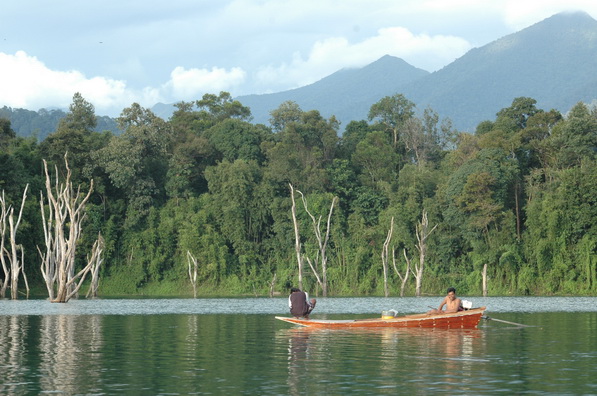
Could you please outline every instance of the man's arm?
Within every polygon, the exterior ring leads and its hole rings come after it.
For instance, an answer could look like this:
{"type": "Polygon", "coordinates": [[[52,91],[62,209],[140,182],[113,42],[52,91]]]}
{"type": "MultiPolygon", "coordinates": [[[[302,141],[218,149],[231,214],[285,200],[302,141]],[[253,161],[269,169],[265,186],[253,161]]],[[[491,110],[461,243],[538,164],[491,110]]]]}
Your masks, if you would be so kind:
{"type": "Polygon", "coordinates": [[[447,303],[447,299],[449,298],[445,297],[442,301],[440,305],[439,306],[438,311],[441,312],[445,304],[446,305],[447,303]]]}

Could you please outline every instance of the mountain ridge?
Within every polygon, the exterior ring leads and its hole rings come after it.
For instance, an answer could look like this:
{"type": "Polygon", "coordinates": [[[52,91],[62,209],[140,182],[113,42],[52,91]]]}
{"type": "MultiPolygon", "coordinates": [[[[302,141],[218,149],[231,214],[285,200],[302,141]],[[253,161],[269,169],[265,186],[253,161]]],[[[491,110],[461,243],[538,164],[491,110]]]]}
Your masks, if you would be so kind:
{"type": "MultiPolygon", "coordinates": [[[[459,58],[433,73],[414,67],[402,59],[387,55],[363,67],[342,69],[306,86],[276,93],[244,95],[233,98],[252,109],[253,122],[268,124],[271,110],[278,108],[285,101],[295,101],[304,111],[317,110],[327,119],[333,115],[341,122],[341,131],[349,122],[367,119],[370,106],[386,96],[401,94],[416,104],[418,113],[430,106],[442,118],[450,118],[457,129],[472,132],[480,122],[494,119],[497,111],[509,106],[516,97],[530,97],[537,100],[537,107],[545,110],[556,109],[564,114],[579,101],[590,103],[597,98],[597,23],[587,12],[577,11],[556,14],[524,29],[497,39],[481,47],[473,48],[459,58]]],[[[44,131],[40,134],[40,120],[33,120],[31,116],[19,114],[20,121],[16,120],[17,109],[8,109],[5,105],[4,110],[19,135],[26,136],[37,133],[43,137],[44,131]]],[[[157,103],[150,109],[166,120],[176,110],[173,104],[157,103]]],[[[55,115],[51,112],[44,116],[55,125],[55,115]]],[[[41,109],[38,114],[43,117],[41,109]]]]}
{"type": "MultiPolygon", "coordinates": [[[[535,99],[538,107],[548,110],[554,108],[564,113],[580,101],[590,102],[597,97],[597,77],[594,72],[597,68],[597,22],[586,12],[579,11],[556,14],[524,29],[498,39],[481,47],[475,48],[441,69],[432,73],[424,72],[416,78],[393,81],[395,71],[388,67],[381,72],[388,76],[381,89],[373,82],[380,77],[371,71],[371,65],[390,64],[389,59],[401,64],[402,68],[412,66],[401,59],[386,55],[377,61],[360,69],[362,76],[369,72],[367,83],[353,88],[351,101],[346,104],[317,101],[313,98],[333,89],[326,85],[336,73],[305,87],[273,94],[240,96],[235,98],[251,108],[255,122],[266,123],[269,112],[286,100],[294,100],[305,110],[317,109],[326,117],[334,115],[345,125],[351,121],[365,119],[371,105],[383,97],[401,93],[416,104],[419,112],[430,106],[443,118],[450,118],[457,129],[472,132],[481,121],[493,119],[499,110],[510,105],[514,98],[523,96],[535,99]],[[315,92],[308,98],[307,92],[315,92]],[[305,94],[306,99],[301,98],[299,94],[305,94]],[[374,89],[378,95],[370,94],[374,89]]],[[[342,82],[337,81],[337,86],[340,91],[342,82]]],[[[344,92],[344,101],[349,96],[344,92]]]]}

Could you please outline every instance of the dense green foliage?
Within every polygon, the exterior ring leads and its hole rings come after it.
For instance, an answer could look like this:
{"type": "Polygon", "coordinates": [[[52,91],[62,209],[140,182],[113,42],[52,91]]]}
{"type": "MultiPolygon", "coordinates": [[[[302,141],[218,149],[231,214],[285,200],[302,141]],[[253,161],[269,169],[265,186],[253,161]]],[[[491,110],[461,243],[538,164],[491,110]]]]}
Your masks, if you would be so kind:
{"type": "MultiPolygon", "coordinates": [[[[289,183],[301,191],[324,230],[333,196],[339,198],[331,220],[327,260],[328,295],[378,295],[383,293],[381,250],[393,217],[395,226],[389,246],[395,253],[396,269],[405,271],[404,251],[415,263],[418,259],[416,228],[424,210],[429,214],[429,226],[438,226],[428,239],[423,293],[438,294],[447,286],[456,286],[460,293],[481,294],[481,267],[488,265],[489,294],[595,294],[597,290],[597,113],[580,102],[567,116],[537,109],[532,98],[515,98],[511,106],[497,111],[496,118],[480,123],[475,134],[457,133],[430,108],[420,118],[415,115],[414,104],[399,94],[381,99],[370,109],[369,120],[352,121],[341,135],[335,118],[324,119],[317,110],[303,111],[296,103],[286,102],[271,113],[270,126],[252,123],[250,110],[224,92],[194,102],[177,104],[177,110],[167,122],[136,103],[123,110],[118,120],[122,135],[94,131],[97,125],[93,106],[76,93],[68,113],[43,142],[17,136],[6,119],[0,119],[0,185],[10,202],[17,202],[27,182],[32,192],[43,189],[42,158],[63,171],[63,155],[67,150],[75,184],[85,190],[94,179],[95,189],[87,213],[78,259],[82,264],[99,231],[106,240],[100,294],[193,294],[187,270],[187,252],[197,258],[199,294],[268,294],[273,281],[273,291],[283,293],[298,280],[289,183]]],[[[41,283],[36,247],[43,244],[39,206],[32,193],[25,208],[24,221],[18,236],[26,251],[26,273],[32,285],[41,283]]],[[[297,195],[297,213],[303,251],[310,257],[317,257],[318,245],[310,218],[297,195]]],[[[319,289],[310,269],[305,275],[305,288],[315,295],[319,289]]],[[[391,294],[400,292],[400,279],[395,272],[390,274],[391,294]]],[[[414,294],[413,276],[406,287],[407,294],[414,294]]]]}

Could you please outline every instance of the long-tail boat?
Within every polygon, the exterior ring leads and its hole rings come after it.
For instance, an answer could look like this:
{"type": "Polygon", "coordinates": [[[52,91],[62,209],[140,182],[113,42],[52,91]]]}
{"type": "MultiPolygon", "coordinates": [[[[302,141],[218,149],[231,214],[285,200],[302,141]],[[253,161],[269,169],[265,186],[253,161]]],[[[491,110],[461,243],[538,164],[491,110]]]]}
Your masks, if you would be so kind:
{"type": "Polygon", "coordinates": [[[397,328],[431,328],[454,329],[469,329],[476,328],[484,313],[486,307],[479,307],[453,313],[421,314],[413,314],[409,315],[392,317],[384,316],[376,318],[336,320],[320,319],[312,319],[276,316],[276,319],[297,325],[315,328],[340,329],[353,328],[388,327],[397,328]]]}

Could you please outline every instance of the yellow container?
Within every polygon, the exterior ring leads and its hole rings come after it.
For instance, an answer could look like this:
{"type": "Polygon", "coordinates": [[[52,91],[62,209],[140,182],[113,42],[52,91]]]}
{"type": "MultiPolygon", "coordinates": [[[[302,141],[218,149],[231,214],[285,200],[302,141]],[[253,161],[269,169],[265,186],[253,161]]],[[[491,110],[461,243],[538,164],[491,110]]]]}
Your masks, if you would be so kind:
{"type": "Polygon", "coordinates": [[[385,320],[390,319],[396,318],[395,317],[397,313],[395,310],[390,310],[388,311],[382,311],[382,315],[381,318],[385,320]]]}

